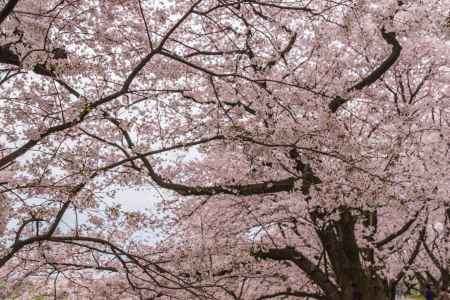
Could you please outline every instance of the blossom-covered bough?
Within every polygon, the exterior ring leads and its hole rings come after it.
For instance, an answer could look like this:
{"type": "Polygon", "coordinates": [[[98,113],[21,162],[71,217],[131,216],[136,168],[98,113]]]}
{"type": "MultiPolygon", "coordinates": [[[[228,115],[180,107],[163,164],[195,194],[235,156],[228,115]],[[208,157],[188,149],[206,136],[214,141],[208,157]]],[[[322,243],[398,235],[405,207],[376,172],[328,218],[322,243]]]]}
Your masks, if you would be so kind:
{"type": "Polygon", "coordinates": [[[0,22],[0,107],[1,111],[0,152],[0,273],[1,297],[93,299],[354,299],[356,293],[364,299],[392,299],[400,281],[411,287],[418,282],[434,281],[438,285],[448,286],[449,128],[449,77],[448,0],[319,1],[191,0],[169,1],[124,0],[99,1],[91,0],[1,1],[0,22]],[[133,211],[110,200],[117,190],[147,188],[160,197],[154,211],[133,211]]]}

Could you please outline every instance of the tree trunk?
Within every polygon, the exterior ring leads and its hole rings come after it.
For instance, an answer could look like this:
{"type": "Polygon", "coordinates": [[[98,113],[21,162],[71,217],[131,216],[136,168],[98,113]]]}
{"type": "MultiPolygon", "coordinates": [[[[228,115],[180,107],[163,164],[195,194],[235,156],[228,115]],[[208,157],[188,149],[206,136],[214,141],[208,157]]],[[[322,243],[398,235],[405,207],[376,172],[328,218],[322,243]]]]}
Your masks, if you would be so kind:
{"type": "Polygon", "coordinates": [[[354,287],[351,286],[344,289],[341,294],[340,298],[332,297],[327,295],[327,298],[331,300],[395,300],[395,290],[387,289],[375,282],[367,282],[365,287],[359,288],[358,286],[354,287]]]}
{"type": "Polygon", "coordinates": [[[352,215],[350,209],[342,208],[340,214],[340,219],[326,226],[317,232],[330,261],[333,270],[336,277],[336,281],[341,290],[341,300],[393,300],[395,297],[395,287],[391,290],[383,280],[378,276],[373,268],[364,266],[362,262],[364,253],[369,261],[373,259],[365,250],[359,248],[355,234],[355,225],[358,217],[352,215]]]}

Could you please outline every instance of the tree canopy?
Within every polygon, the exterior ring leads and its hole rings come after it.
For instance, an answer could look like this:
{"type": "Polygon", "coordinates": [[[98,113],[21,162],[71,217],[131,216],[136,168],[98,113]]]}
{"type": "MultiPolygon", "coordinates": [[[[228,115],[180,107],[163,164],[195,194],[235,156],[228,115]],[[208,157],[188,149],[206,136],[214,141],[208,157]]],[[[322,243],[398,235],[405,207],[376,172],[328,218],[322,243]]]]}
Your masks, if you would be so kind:
{"type": "Polygon", "coordinates": [[[163,0],[2,0],[0,6],[0,298],[4,299],[195,299],[261,300],[266,299],[313,299],[352,300],[357,293],[365,300],[394,299],[396,285],[431,282],[447,288],[450,283],[449,223],[450,213],[450,0],[295,0],[163,0]],[[149,189],[155,209],[132,210],[112,199],[118,190],[149,189]]]}

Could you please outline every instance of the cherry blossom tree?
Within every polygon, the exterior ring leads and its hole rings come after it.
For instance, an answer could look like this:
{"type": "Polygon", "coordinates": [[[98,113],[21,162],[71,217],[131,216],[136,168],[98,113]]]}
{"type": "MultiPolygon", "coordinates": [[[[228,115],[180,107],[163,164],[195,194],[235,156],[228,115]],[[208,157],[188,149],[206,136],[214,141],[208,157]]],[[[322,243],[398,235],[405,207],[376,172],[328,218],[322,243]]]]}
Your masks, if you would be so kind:
{"type": "Polygon", "coordinates": [[[3,0],[0,15],[1,110],[0,167],[0,282],[4,298],[41,296],[56,299],[155,299],[393,299],[397,283],[412,276],[421,281],[427,272],[440,284],[448,286],[448,257],[449,153],[449,0],[384,0],[375,2],[361,0],[313,1],[200,0],[196,1],[94,0],[3,0]],[[132,189],[151,187],[160,197],[156,211],[129,211],[109,200],[118,189],[132,189]],[[143,238],[143,229],[160,237],[143,238]]]}

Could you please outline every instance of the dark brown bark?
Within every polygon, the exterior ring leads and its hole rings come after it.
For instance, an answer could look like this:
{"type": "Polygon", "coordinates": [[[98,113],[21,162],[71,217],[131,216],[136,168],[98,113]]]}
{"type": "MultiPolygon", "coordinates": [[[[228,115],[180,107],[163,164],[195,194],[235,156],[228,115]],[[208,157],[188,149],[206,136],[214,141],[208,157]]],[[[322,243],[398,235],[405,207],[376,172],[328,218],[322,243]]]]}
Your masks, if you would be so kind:
{"type": "Polygon", "coordinates": [[[337,288],[330,280],[326,274],[321,271],[315,263],[310,260],[300,252],[292,247],[287,247],[285,248],[274,248],[266,250],[259,250],[252,253],[253,256],[259,259],[269,259],[277,261],[290,261],[292,262],[306,273],[324,292],[330,299],[341,299],[337,288]]]}
{"type": "MultiPolygon", "coordinates": [[[[390,55],[370,74],[364,78],[358,83],[347,89],[347,92],[351,92],[356,90],[360,90],[364,88],[369,86],[375,82],[389,70],[393,66],[400,56],[402,48],[396,37],[395,32],[386,32],[385,28],[382,28],[381,31],[382,36],[385,41],[392,46],[392,50],[390,55]]],[[[344,104],[349,100],[337,95],[329,104],[329,109],[334,113],[344,104]]]]}
{"type": "Polygon", "coordinates": [[[0,13],[0,25],[4,22],[6,18],[10,15],[15,7],[19,1],[20,0],[9,0],[4,7],[0,13]]]}

